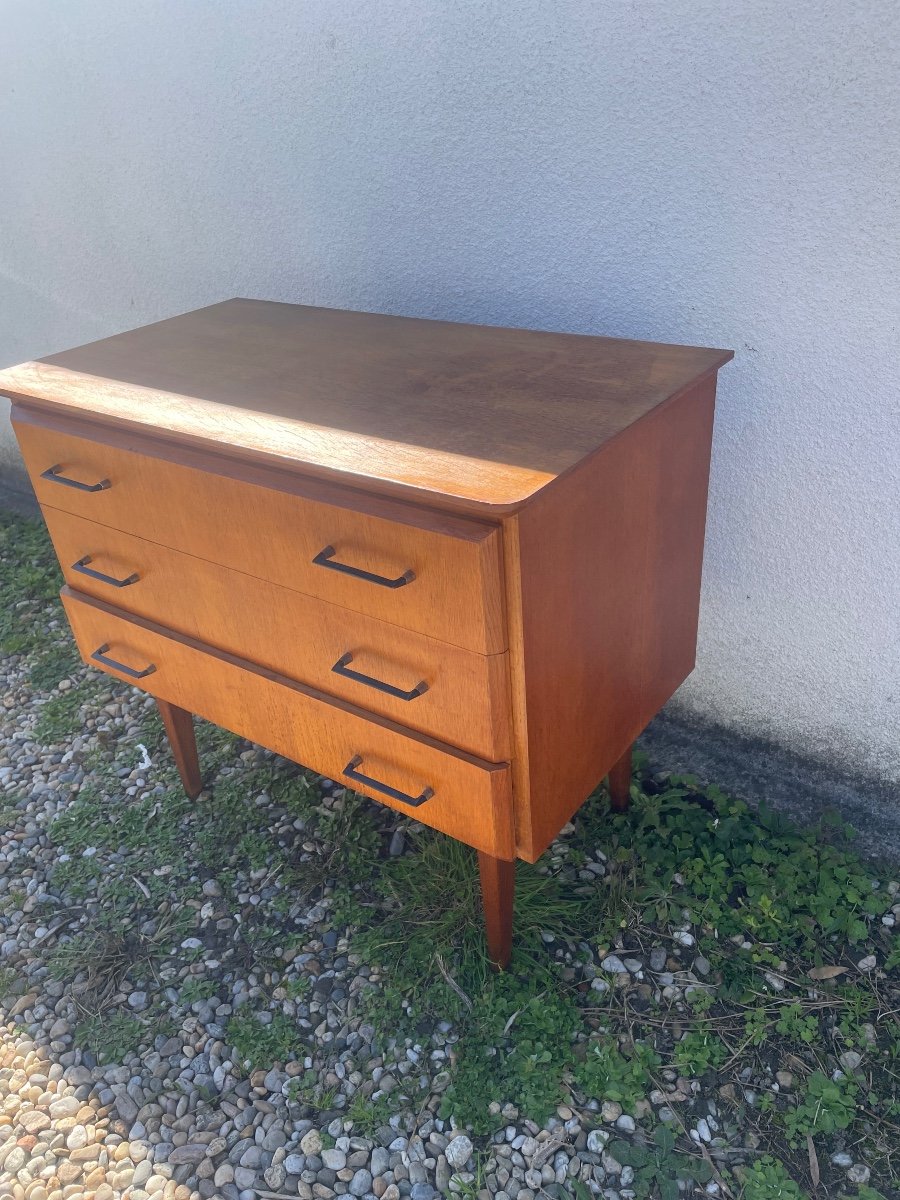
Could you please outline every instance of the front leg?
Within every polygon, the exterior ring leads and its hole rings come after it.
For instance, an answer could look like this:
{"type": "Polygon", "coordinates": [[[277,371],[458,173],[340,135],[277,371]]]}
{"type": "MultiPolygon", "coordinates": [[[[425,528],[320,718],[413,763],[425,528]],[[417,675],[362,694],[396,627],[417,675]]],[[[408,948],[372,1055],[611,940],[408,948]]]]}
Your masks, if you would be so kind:
{"type": "Polygon", "coordinates": [[[162,719],[184,789],[190,799],[195,799],[203,788],[192,716],[190,712],[158,698],[156,702],[162,719]]]}
{"type": "Polygon", "coordinates": [[[480,850],[478,854],[486,937],[490,959],[497,969],[502,970],[508,965],[511,950],[515,880],[515,862],[496,858],[480,850]]]}

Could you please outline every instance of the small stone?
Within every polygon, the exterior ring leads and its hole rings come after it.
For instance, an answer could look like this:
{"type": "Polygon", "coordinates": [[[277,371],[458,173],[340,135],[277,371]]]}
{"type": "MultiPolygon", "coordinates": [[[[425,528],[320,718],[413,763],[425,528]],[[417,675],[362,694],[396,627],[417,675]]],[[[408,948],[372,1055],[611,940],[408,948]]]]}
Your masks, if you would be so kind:
{"type": "Polygon", "coordinates": [[[695,943],[695,938],[688,931],[676,931],[673,936],[673,938],[676,942],[685,947],[692,947],[695,943]]]}
{"type": "Polygon", "coordinates": [[[403,855],[405,847],[405,835],[403,829],[398,829],[392,835],[388,850],[389,856],[394,857],[398,857],[403,855]]]}
{"type": "Polygon", "coordinates": [[[148,996],[146,991],[134,991],[128,997],[128,1004],[134,1010],[139,1012],[146,1010],[148,1003],[148,996]]]}
{"type": "Polygon", "coordinates": [[[662,947],[654,947],[650,953],[650,969],[655,973],[659,973],[665,969],[667,957],[667,951],[662,947]]]}
{"type": "Polygon", "coordinates": [[[390,1154],[387,1148],[380,1146],[375,1146],[372,1151],[370,1168],[374,1178],[385,1174],[388,1170],[390,1166],[390,1154]]]}
{"type": "Polygon", "coordinates": [[[604,1122],[611,1123],[615,1122],[622,1114],[622,1108],[619,1103],[610,1101],[604,1101],[601,1107],[601,1118],[604,1122]]]}
{"type": "MultiPolygon", "coordinates": [[[[410,1200],[436,1200],[438,1194],[432,1186],[426,1182],[420,1182],[413,1185],[410,1194],[410,1200]]],[[[384,1193],[385,1199],[390,1189],[384,1193]]]]}
{"type": "Polygon", "coordinates": [[[712,1140],[712,1134],[709,1125],[705,1119],[702,1118],[697,1121],[696,1132],[701,1140],[706,1143],[710,1143],[712,1140]]]}
{"type": "Polygon", "coordinates": [[[232,1183],[234,1178],[234,1169],[231,1163],[227,1161],[221,1164],[216,1170],[214,1176],[214,1182],[215,1186],[220,1188],[227,1184],[232,1183]]]}
{"type": "Polygon", "coordinates": [[[71,1150],[80,1149],[87,1145],[88,1141],[88,1135],[87,1131],[83,1125],[75,1125],[70,1131],[66,1140],[67,1149],[71,1150]]]}
{"type": "Polygon", "coordinates": [[[301,1175],[305,1168],[306,1164],[306,1154],[288,1154],[284,1161],[285,1168],[288,1174],[297,1176],[301,1175]]]}
{"type": "Polygon", "coordinates": [[[848,1181],[856,1185],[864,1185],[869,1182],[871,1174],[870,1168],[863,1163],[856,1163],[847,1172],[847,1177],[848,1181]]]}
{"type": "Polygon", "coordinates": [[[849,1050],[840,1054],[838,1061],[845,1072],[852,1073],[859,1067],[862,1061],[862,1055],[853,1050],[849,1050]]]}
{"type": "Polygon", "coordinates": [[[702,976],[709,976],[711,969],[711,963],[704,956],[698,955],[694,961],[693,967],[695,972],[702,976]]]}
{"type": "Polygon", "coordinates": [[[356,1171],[351,1180],[348,1187],[349,1193],[355,1197],[363,1197],[370,1191],[372,1184],[372,1174],[367,1170],[361,1169],[356,1171]]]}
{"type": "Polygon", "coordinates": [[[252,1189],[256,1183],[257,1173],[254,1168],[239,1165],[234,1168],[234,1185],[240,1189],[252,1189]]]}
{"type": "Polygon", "coordinates": [[[274,1164],[264,1171],[264,1179],[269,1188],[275,1191],[279,1191],[284,1184],[287,1172],[282,1164],[274,1164]]]}
{"type": "Polygon", "coordinates": [[[204,1159],[207,1154],[207,1147],[203,1144],[187,1144],[173,1148],[166,1161],[175,1165],[190,1164],[195,1165],[204,1159]]]}
{"type": "Polygon", "coordinates": [[[853,1164],[853,1158],[848,1152],[837,1152],[831,1156],[831,1160],[832,1164],[841,1168],[850,1168],[853,1164]]]}
{"type": "Polygon", "coordinates": [[[874,969],[877,965],[877,960],[875,955],[868,955],[859,961],[857,964],[858,969],[863,972],[868,972],[874,969]]]}
{"type": "Polygon", "coordinates": [[[594,1154],[602,1154],[610,1137],[608,1131],[600,1129],[594,1129],[589,1132],[587,1136],[587,1147],[588,1151],[594,1154]]]}
{"type": "Polygon", "coordinates": [[[343,1150],[334,1149],[324,1149],[321,1153],[321,1157],[325,1167],[336,1172],[344,1169],[347,1163],[347,1157],[343,1150]]]}
{"type": "Polygon", "coordinates": [[[624,960],[624,965],[630,973],[635,974],[643,970],[643,963],[641,960],[630,957],[624,960]]]}
{"type": "Polygon", "coordinates": [[[473,1145],[470,1139],[464,1134],[459,1134],[452,1139],[446,1147],[445,1154],[448,1163],[453,1170],[462,1170],[473,1153],[473,1145]]]}
{"type": "Polygon", "coordinates": [[[636,1129],[636,1124],[634,1119],[627,1114],[621,1114],[615,1122],[617,1129],[623,1132],[633,1133],[636,1129]]]}
{"type": "Polygon", "coordinates": [[[20,1146],[16,1145],[7,1155],[3,1164],[4,1171],[9,1175],[14,1175],[24,1167],[28,1157],[26,1150],[20,1146]]]}
{"type": "Polygon", "coordinates": [[[448,1162],[444,1154],[440,1154],[437,1159],[435,1169],[435,1185],[439,1193],[443,1195],[449,1190],[449,1185],[452,1173],[448,1162]]]}
{"type": "Polygon", "coordinates": [[[311,1129],[301,1138],[300,1145],[301,1151],[306,1155],[319,1155],[322,1150],[322,1141],[319,1133],[316,1129],[311,1129]]]}
{"type": "Polygon", "coordinates": [[[627,974],[628,970],[624,963],[618,956],[612,954],[604,958],[600,964],[602,969],[608,973],[613,974],[627,974]]]}
{"type": "Polygon", "coordinates": [[[44,1112],[38,1109],[34,1109],[21,1114],[18,1118],[19,1122],[28,1134],[36,1134],[50,1127],[51,1123],[50,1117],[44,1112]]]}

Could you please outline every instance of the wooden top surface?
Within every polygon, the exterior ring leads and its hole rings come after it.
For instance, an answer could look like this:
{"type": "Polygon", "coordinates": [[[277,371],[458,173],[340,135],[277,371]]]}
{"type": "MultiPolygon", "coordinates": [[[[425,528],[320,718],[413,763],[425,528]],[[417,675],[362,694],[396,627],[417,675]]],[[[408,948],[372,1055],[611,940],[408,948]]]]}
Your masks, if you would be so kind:
{"type": "Polygon", "coordinates": [[[671,396],[731,359],[731,351],[597,337],[479,326],[335,310],[244,299],[234,299],[0,372],[0,391],[31,404],[156,433],[163,438],[212,448],[365,486],[439,496],[496,511],[510,511],[671,396]]]}

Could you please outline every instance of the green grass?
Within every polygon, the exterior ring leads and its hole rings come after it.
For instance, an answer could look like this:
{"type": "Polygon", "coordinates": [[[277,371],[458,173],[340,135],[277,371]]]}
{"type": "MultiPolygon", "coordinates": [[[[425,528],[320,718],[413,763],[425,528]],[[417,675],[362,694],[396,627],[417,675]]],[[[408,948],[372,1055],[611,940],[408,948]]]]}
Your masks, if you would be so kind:
{"type": "Polygon", "coordinates": [[[50,621],[61,619],[61,609],[56,601],[62,578],[42,522],[25,518],[5,511],[0,511],[0,650],[6,654],[28,654],[31,660],[32,671],[53,674],[48,664],[60,661],[60,656],[66,653],[50,633],[50,621]]]}
{"type": "MultiPolygon", "coordinates": [[[[811,1146],[823,1178],[814,1196],[896,1197],[900,1130],[900,937],[880,920],[893,902],[873,868],[859,860],[836,821],[805,830],[688,779],[635,778],[635,803],[625,815],[612,813],[601,791],[582,808],[572,832],[537,865],[517,867],[516,939],[509,973],[494,975],[485,954],[475,855],[438,834],[408,830],[409,854],[389,859],[385,848],[397,817],[352,794],[323,802],[314,775],[266,755],[242,762],[240,739],[200,721],[197,732],[210,798],[191,803],[183,796],[156,711],[145,710],[133,743],[112,729],[88,754],[86,780],[48,829],[59,855],[40,916],[48,926],[59,911],[76,918],[74,938],[66,924],[40,947],[48,973],[76,989],[83,1015],[75,1040],[108,1063],[149,1045],[158,1030],[177,1027],[185,1007],[226,993],[229,975],[204,975],[205,948],[184,950],[180,943],[194,932],[205,879],[218,882],[224,910],[240,916],[232,970],[264,981],[252,1003],[231,1018],[226,1037],[239,1060],[260,1067],[316,1051],[270,993],[302,1007],[311,999],[312,977],[284,961],[304,940],[293,919],[316,902],[359,959],[381,971],[378,983],[353,999],[379,1040],[408,1037],[423,1042],[437,1021],[451,1020],[456,1041],[443,1069],[441,1114],[484,1135],[501,1123],[495,1103],[512,1102],[522,1117],[542,1122],[560,1102],[614,1101],[638,1119],[638,1133],[612,1147],[634,1171],[636,1196],[665,1200],[681,1182],[704,1187],[708,1165],[679,1122],[659,1126],[645,1099],[670,1070],[703,1081],[704,1094],[718,1096],[720,1124],[732,1139],[751,1138],[746,1164],[720,1173],[719,1183],[734,1200],[802,1200],[813,1195],[811,1146]],[[658,1000],[653,978],[598,993],[588,984],[607,953],[646,957],[655,945],[677,954],[682,971],[701,953],[710,966],[685,1003],[658,1000]],[[199,970],[182,981],[171,1015],[156,1009],[137,1018],[119,1008],[121,990],[182,972],[189,963],[199,970]],[[873,1169],[872,1186],[848,1190],[829,1164],[832,1148],[845,1144],[873,1169]],[[138,739],[153,758],[153,789],[138,798],[125,796],[121,777],[136,764],[138,739]],[[279,889],[271,903],[241,905],[251,873],[279,889]],[[758,1086],[754,1104],[745,1098],[741,1071],[769,1080],[787,1068],[790,1084],[758,1086]],[[858,1070],[836,1075],[840,1056],[850,1048],[862,1055],[858,1070]],[[587,880],[578,873],[602,851],[605,875],[587,880]],[[303,832],[277,833],[273,821],[300,820],[303,832]],[[879,969],[862,973],[855,964],[873,954],[879,969]],[[809,975],[822,966],[838,972],[828,980],[809,975]],[[694,945],[678,949],[686,924],[694,945]]],[[[64,746],[99,698],[123,686],[79,667],[58,601],[59,575],[42,525],[0,514],[0,651],[19,657],[40,703],[34,738],[41,745],[64,746]]],[[[373,1096],[372,1080],[363,1083],[346,1113],[356,1133],[371,1133],[397,1112],[417,1112],[422,1100],[415,1072],[388,1095],[373,1096]]],[[[328,1113],[336,1095],[322,1084],[327,1057],[291,1084],[289,1099],[300,1115],[328,1113]]],[[[13,866],[3,912],[22,907],[25,859],[13,866]]],[[[22,821],[23,797],[6,800],[4,821],[11,827],[22,821]]],[[[570,1181],[558,1200],[585,1200],[586,1186],[570,1181]]]]}

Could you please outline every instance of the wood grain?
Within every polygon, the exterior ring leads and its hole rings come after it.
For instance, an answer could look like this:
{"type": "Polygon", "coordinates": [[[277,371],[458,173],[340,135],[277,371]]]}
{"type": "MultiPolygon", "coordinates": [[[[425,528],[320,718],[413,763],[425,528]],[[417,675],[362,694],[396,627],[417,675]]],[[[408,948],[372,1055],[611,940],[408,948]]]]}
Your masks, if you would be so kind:
{"type": "Polygon", "coordinates": [[[503,523],[508,566],[514,562],[519,577],[509,583],[510,649],[515,777],[517,847],[521,857],[534,861],[694,667],[715,381],[709,378],[660,408],[503,523]]]}
{"type": "Polygon", "coordinates": [[[732,358],[728,351],[579,335],[495,328],[236,299],[0,372],[0,392],[49,408],[60,408],[207,448],[225,450],[313,473],[321,471],[368,488],[405,488],[415,495],[456,498],[502,513],[516,508],[666,400],[732,358]]]}
{"type": "Polygon", "coordinates": [[[324,600],[480,653],[489,654],[505,649],[500,566],[500,531],[486,524],[437,514],[429,524],[428,514],[382,500],[366,512],[365,496],[352,495],[353,508],[315,499],[309,494],[298,494],[192,468],[160,458],[60,432],[30,420],[17,418],[13,424],[39,502],[324,600]],[[392,590],[312,563],[325,546],[333,546],[338,561],[392,579],[412,570],[415,577],[412,583],[392,590]],[[56,465],[81,483],[109,479],[110,486],[98,492],[80,491],[43,478],[42,472],[56,465]]]}
{"type": "MultiPolygon", "coordinates": [[[[408,733],[395,724],[230,655],[209,649],[195,640],[180,636],[64,587],[61,596],[83,660],[98,666],[92,655],[103,644],[106,656],[139,670],[153,663],[155,670],[140,681],[141,689],[178,707],[190,711],[331,778],[481,850],[508,859],[513,855],[508,765],[488,763],[421,736],[408,733]],[[364,773],[414,797],[432,788],[432,797],[414,809],[368,786],[347,780],[346,769],[357,758],[364,773]]],[[[104,665],[105,672],[132,684],[125,674],[104,665]]]]}
{"type": "Polygon", "coordinates": [[[44,505],[43,513],[67,583],[74,589],[116,605],[126,611],[344,699],[494,762],[509,759],[508,669],[505,655],[480,655],[168,548],[44,505]],[[353,654],[351,668],[409,691],[424,682],[428,689],[408,702],[334,672],[333,667],[348,652],[353,654]],[[134,583],[119,588],[82,573],[74,566],[89,555],[88,568],[121,580],[137,577],[134,583]]]}

